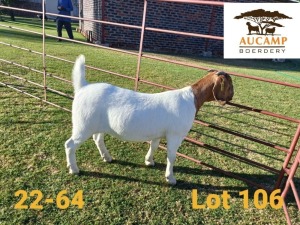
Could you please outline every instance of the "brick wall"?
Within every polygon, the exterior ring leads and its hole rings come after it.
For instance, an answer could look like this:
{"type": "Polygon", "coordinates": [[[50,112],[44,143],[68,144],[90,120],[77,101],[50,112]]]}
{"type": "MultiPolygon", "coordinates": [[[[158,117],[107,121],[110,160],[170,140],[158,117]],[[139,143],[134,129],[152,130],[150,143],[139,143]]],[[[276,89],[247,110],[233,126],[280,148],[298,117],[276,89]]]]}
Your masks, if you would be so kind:
{"type": "MultiPolygon", "coordinates": [[[[223,36],[223,7],[217,6],[160,2],[149,0],[148,3],[146,26],[150,27],[181,31],[219,36],[223,36]]],[[[201,54],[207,51],[211,51],[215,56],[223,56],[223,41],[200,38],[189,37],[177,35],[161,33],[149,31],[145,31],[144,44],[144,50],[159,52],[186,53],[189,54],[201,54]]],[[[141,26],[142,20],[144,0],[128,0],[124,1],[114,0],[104,0],[104,15],[102,15],[102,0],[83,0],[84,4],[83,9],[83,16],[88,18],[103,19],[107,21],[141,26]]],[[[119,27],[115,26],[95,24],[88,22],[84,22],[83,30],[92,30],[94,39],[100,42],[104,40],[104,44],[108,44],[113,47],[123,48],[138,49],[140,38],[140,30],[119,27]]],[[[273,0],[236,0],[231,2],[276,2],[273,0]]]]}
{"type": "MultiPolygon", "coordinates": [[[[97,20],[101,20],[102,16],[101,3],[101,1],[95,1],[90,0],[86,1],[82,1],[85,3],[79,7],[83,10],[80,13],[80,15],[84,18],[92,19],[97,20]]],[[[93,38],[95,40],[100,40],[101,35],[101,31],[100,27],[101,27],[100,23],[98,23],[87,21],[81,21],[80,24],[80,26],[83,32],[93,31],[92,32],[93,38]]]]}

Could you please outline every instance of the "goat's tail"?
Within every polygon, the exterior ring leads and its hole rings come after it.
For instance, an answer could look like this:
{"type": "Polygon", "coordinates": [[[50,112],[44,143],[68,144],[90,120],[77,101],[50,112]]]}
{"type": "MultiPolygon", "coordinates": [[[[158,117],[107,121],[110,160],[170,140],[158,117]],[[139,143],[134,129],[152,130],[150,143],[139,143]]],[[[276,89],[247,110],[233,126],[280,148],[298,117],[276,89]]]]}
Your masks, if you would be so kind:
{"type": "Polygon", "coordinates": [[[74,88],[74,92],[76,93],[84,86],[88,84],[85,77],[85,59],[84,55],[79,55],[81,56],[78,56],[74,65],[72,73],[72,79],[74,88]]]}

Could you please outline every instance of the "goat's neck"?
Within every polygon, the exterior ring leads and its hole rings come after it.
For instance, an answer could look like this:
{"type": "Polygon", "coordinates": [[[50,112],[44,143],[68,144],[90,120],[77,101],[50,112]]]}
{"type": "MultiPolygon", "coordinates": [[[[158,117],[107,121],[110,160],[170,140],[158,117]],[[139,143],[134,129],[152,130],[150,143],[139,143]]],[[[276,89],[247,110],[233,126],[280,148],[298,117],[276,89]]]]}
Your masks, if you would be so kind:
{"type": "Polygon", "coordinates": [[[212,91],[214,84],[214,82],[212,82],[212,78],[210,77],[204,77],[204,78],[200,80],[191,86],[195,97],[195,101],[196,113],[196,115],[200,108],[204,103],[205,102],[214,100],[213,93],[212,95],[212,91]]]}

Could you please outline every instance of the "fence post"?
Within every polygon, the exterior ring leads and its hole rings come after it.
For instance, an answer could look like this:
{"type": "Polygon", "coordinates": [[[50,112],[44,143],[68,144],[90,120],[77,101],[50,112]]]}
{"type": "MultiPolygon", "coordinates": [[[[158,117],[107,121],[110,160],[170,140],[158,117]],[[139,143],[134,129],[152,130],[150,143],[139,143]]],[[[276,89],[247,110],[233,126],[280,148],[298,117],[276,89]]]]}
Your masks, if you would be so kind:
{"type": "Polygon", "coordinates": [[[286,169],[289,164],[290,161],[299,139],[300,135],[300,123],[299,123],[296,131],[290,146],[289,151],[285,158],[283,165],[278,178],[274,187],[274,190],[280,188],[283,179],[285,174],[286,174],[286,169]]]}
{"type": "Polygon", "coordinates": [[[145,26],[147,10],[147,0],[144,0],[144,5],[143,16],[141,32],[140,42],[138,58],[137,67],[137,69],[135,81],[135,91],[139,90],[138,89],[138,86],[140,70],[142,54],[143,48],[144,34],[145,30],[145,26]]]}
{"type": "Polygon", "coordinates": [[[46,11],[45,13],[46,4],[45,0],[43,0],[42,3],[42,9],[43,13],[42,20],[42,25],[43,33],[42,37],[43,41],[42,45],[43,51],[42,59],[43,63],[43,76],[44,96],[44,100],[47,101],[47,90],[46,69],[46,64],[45,55],[46,57],[45,48],[45,25],[46,11]]]}

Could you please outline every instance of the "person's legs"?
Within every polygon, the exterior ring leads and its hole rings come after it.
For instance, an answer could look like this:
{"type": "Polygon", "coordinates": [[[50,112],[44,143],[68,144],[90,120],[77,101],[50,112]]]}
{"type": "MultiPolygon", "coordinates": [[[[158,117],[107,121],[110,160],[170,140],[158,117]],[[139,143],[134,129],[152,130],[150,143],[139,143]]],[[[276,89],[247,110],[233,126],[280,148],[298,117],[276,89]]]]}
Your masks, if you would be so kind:
{"type": "Polygon", "coordinates": [[[74,39],[71,25],[71,22],[66,22],[65,20],[64,25],[64,26],[67,32],[70,39],[74,39]]]}
{"type": "MultiPolygon", "coordinates": [[[[62,33],[63,21],[62,21],[59,19],[57,19],[56,23],[57,21],[57,31],[58,37],[62,37],[62,33]]],[[[58,41],[61,41],[61,39],[58,39],[58,41]]]]}

